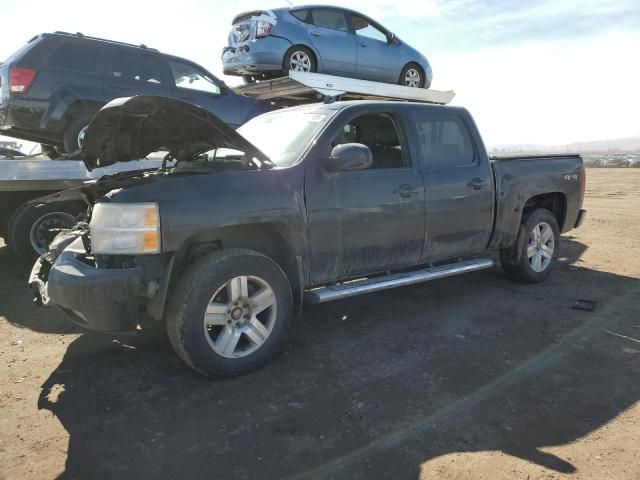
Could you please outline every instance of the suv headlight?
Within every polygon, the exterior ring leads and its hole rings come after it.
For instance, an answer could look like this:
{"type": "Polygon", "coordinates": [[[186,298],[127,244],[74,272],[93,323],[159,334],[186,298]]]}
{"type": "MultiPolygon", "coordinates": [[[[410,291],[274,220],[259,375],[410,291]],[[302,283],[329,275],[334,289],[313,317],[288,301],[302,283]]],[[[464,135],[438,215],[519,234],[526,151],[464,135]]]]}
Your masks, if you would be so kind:
{"type": "Polygon", "coordinates": [[[136,203],[132,204],[108,203],[99,203],[94,206],[90,226],[92,252],[98,254],[128,255],[160,253],[160,228],[159,209],[157,203],[136,203]]]}

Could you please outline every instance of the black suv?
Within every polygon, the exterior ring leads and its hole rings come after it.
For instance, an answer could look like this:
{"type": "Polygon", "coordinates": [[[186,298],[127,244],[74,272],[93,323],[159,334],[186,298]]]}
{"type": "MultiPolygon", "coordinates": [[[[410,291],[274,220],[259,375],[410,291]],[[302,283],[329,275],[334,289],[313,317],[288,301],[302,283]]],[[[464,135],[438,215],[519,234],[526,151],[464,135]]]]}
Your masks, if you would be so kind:
{"type": "Polygon", "coordinates": [[[0,134],[43,144],[68,153],[77,152],[85,127],[100,108],[112,99],[144,94],[177,98],[196,104],[209,110],[234,128],[268,109],[268,105],[253,99],[237,95],[221,81],[202,67],[189,60],[161,53],[144,45],[139,46],[63,32],[39,34],[0,65],[0,134]]]}

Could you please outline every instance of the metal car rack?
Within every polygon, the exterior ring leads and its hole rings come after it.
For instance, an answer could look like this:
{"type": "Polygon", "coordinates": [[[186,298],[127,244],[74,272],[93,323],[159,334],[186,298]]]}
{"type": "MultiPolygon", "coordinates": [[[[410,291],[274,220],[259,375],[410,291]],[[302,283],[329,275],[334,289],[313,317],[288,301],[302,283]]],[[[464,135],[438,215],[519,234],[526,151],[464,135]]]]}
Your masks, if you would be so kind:
{"type": "Polygon", "coordinates": [[[400,100],[440,104],[448,104],[456,94],[452,91],[441,91],[429,89],[415,88],[400,85],[376,82],[331,75],[306,72],[290,71],[289,76],[260,82],[233,87],[234,91],[239,94],[263,100],[272,100],[275,105],[284,106],[322,101],[329,102],[336,100],[400,100]]]}

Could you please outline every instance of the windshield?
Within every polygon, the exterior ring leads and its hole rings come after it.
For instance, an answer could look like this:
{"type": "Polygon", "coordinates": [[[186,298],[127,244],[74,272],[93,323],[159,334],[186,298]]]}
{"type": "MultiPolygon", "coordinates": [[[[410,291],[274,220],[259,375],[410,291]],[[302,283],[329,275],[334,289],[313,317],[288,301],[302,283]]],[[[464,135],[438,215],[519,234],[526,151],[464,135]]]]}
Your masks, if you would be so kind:
{"type": "MultiPolygon", "coordinates": [[[[334,111],[330,109],[322,109],[314,108],[307,110],[296,109],[288,111],[284,110],[265,114],[256,117],[237,129],[237,132],[268,156],[271,161],[279,167],[285,167],[293,165],[299,158],[309,143],[322,128],[334,111]]],[[[210,159],[220,160],[238,158],[239,152],[228,149],[219,149],[207,153],[210,159]]]]}

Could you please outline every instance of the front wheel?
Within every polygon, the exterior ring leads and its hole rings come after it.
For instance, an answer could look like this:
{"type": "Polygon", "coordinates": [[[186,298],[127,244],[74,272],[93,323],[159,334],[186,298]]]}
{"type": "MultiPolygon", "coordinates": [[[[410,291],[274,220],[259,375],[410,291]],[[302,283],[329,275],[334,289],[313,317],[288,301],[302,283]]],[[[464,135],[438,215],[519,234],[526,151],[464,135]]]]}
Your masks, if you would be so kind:
{"type": "Polygon", "coordinates": [[[405,66],[401,72],[398,84],[414,88],[421,88],[425,86],[426,79],[424,74],[422,70],[418,65],[414,63],[410,63],[405,66]]]}
{"type": "Polygon", "coordinates": [[[511,247],[501,250],[501,261],[503,269],[509,278],[522,283],[538,283],[547,279],[550,274],[554,260],[558,257],[560,234],[558,224],[555,217],[549,210],[541,208],[534,211],[525,218],[521,224],[515,242],[511,247]]]}
{"type": "Polygon", "coordinates": [[[257,368],[275,356],[284,344],[292,319],[292,296],[290,284],[282,269],[271,259],[257,252],[241,249],[218,250],[199,259],[187,269],[179,281],[169,303],[167,314],[167,334],[178,356],[194,370],[206,376],[230,376],[242,374],[257,368]]]}

